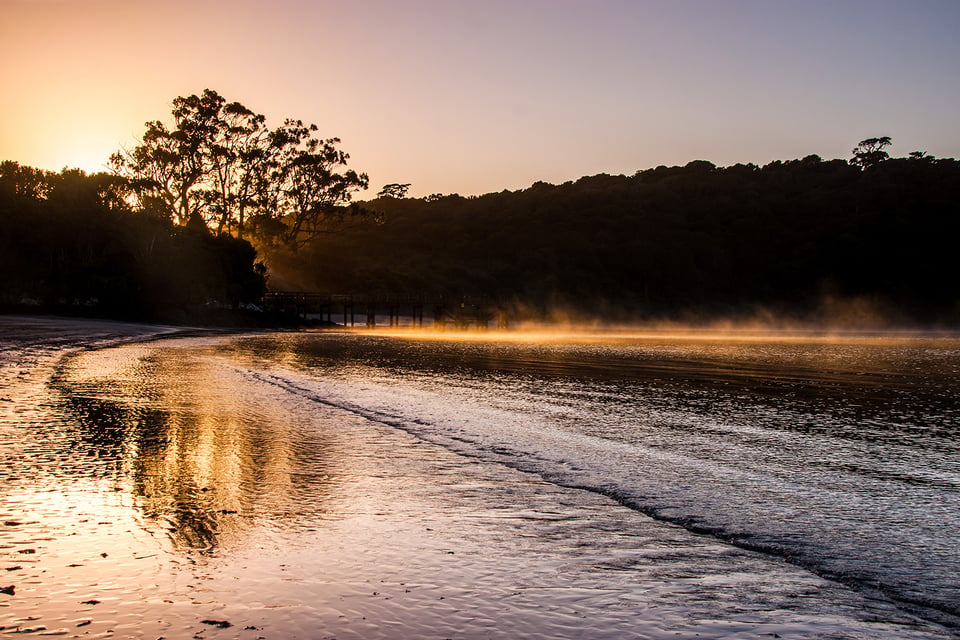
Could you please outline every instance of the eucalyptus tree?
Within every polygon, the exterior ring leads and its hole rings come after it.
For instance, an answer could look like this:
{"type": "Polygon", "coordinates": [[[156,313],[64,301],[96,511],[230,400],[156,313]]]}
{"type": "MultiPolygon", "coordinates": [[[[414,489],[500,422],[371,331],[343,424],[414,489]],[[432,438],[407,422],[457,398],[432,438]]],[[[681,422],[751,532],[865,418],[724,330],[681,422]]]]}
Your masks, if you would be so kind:
{"type": "Polygon", "coordinates": [[[381,197],[399,198],[400,199],[405,198],[411,184],[409,183],[390,183],[383,186],[376,196],[381,197]]]}
{"type": "Polygon", "coordinates": [[[859,142],[852,152],[853,156],[849,163],[859,166],[864,169],[882,162],[889,159],[889,154],[883,149],[891,144],[891,138],[888,136],[869,138],[859,142]]]}
{"type": "Polygon", "coordinates": [[[211,202],[209,179],[211,172],[210,151],[218,129],[218,122],[225,100],[212,90],[206,90],[202,96],[193,95],[174,99],[172,112],[174,123],[172,129],[159,120],[148,121],[140,144],[129,150],[124,149],[112,156],[110,162],[113,171],[127,178],[139,209],[167,218],[180,225],[184,225],[196,218],[203,218],[204,210],[211,202]]]}
{"type": "Polygon", "coordinates": [[[247,220],[251,212],[255,214],[264,203],[270,169],[274,162],[274,154],[270,144],[270,131],[265,125],[265,116],[255,113],[238,102],[225,104],[221,111],[214,137],[209,148],[210,176],[211,190],[209,194],[210,207],[206,217],[206,223],[218,233],[235,230],[238,237],[243,237],[247,220]]]}
{"type": "Polygon", "coordinates": [[[314,135],[318,129],[315,124],[306,125],[300,120],[289,119],[271,133],[271,148],[275,154],[268,187],[271,193],[270,204],[264,211],[270,225],[261,225],[261,229],[270,229],[272,236],[294,251],[304,246],[342,220],[347,215],[360,213],[359,207],[349,207],[354,193],[369,186],[368,175],[345,168],[350,155],[337,148],[340,138],[320,139],[314,135]]]}
{"type": "Polygon", "coordinates": [[[349,156],[338,148],[339,138],[316,138],[317,126],[290,119],[275,129],[267,128],[265,118],[237,102],[229,102],[209,88],[201,94],[174,99],[172,128],[159,121],[148,121],[141,142],[132,149],[119,151],[111,159],[112,170],[127,179],[138,209],[150,212],[180,225],[203,224],[216,234],[231,233],[243,238],[250,226],[268,243],[278,241],[295,251],[355,208],[347,208],[355,191],[368,187],[368,176],[345,168],[349,156]]]}
{"type": "Polygon", "coordinates": [[[16,201],[35,201],[45,198],[50,189],[49,177],[50,173],[43,170],[21,165],[17,161],[0,161],[0,208],[9,201],[11,205],[16,201]]]}

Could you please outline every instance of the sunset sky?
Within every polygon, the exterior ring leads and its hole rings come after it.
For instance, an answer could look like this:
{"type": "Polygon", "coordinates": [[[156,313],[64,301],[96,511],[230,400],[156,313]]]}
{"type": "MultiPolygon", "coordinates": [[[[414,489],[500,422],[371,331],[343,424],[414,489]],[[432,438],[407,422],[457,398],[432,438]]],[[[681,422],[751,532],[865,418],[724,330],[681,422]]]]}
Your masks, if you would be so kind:
{"type": "Polygon", "coordinates": [[[316,123],[324,137],[339,136],[353,168],[370,173],[371,195],[386,182],[412,182],[411,195],[454,192],[466,195],[526,187],[538,180],[557,183],[600,172],[617,174],[704,158],[720,165],[796,158],[815,153],[827,158],[849,158],[852,147],[864,137],[891,135],[893,156],[919,149],[941,157],[960,157],[960,2],[924,0],[700,0],[263,0],[0,0],[0,55],[4,66],[0,122],[0,158],[57,171],[66,166],[98,171],[113,151],[135,144],[146,120],[169,120],[171,99],[210,88],[263,114],[272,125],[289,116],[316,123]]]}

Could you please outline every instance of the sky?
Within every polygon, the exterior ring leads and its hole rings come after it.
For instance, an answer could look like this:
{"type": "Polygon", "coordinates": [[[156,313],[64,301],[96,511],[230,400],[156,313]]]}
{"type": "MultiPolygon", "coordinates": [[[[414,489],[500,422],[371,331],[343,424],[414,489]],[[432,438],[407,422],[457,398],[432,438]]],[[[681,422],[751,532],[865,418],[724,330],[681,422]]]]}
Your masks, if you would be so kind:
{"type": "Polygon", "coordinates": [[[56,171],[68,167],[102,171],[112,152],[136,145],[148,120],[170,121],[171,100],[209,88],[266,116],[269,125],[289,117],[318,124],[321,137],[339,137],[351,167],[370,175],[370,198],[385,183],[410,183],[412,197],[444,192],[468,195],[525,188],[537,181],[557,183],[599,173],[622,174],[701,159],[723,166],[794,159],[810,155],[848,159],[857,141],[890,135],[895,157],[919,150],[941,157],[960,157],[960,2],[953,0],[261,0],[0,0],[0,87],[0,159],[56,171]]]}

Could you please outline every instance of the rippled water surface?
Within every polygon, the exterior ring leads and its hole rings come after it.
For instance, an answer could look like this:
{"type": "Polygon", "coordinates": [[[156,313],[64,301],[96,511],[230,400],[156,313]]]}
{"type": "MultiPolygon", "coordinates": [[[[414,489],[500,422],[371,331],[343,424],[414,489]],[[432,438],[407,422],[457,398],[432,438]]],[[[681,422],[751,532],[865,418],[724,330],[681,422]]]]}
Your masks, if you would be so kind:
{"type": "Polygon", "coordinates": [[[277,638],[532,637],[927,638],[958,637],[960,574],[960,342],[945,337],[619,337],[506,341],[473,336],[467,340],[329,333],[177,338],[104,346],[161,330],[92,326],[40,327],[6,320],[0,374],[0,588],[0,633],[31,631],[81,637],[222,637],[277,638]]]}

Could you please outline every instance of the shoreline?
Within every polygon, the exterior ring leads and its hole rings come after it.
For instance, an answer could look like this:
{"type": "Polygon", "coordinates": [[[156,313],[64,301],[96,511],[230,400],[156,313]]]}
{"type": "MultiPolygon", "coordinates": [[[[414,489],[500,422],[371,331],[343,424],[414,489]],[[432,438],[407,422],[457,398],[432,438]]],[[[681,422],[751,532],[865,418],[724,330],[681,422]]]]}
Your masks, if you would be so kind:
{"type": "Polygon", "coordinates": [[[727,339],[761,340],[782,338],[811,341],[858,338],[960,338],[960,325],[931,322],[892,323],[888,322],[840,322],[818,319],[809,320],[719,316],[713,319],[688,321],[667,319],[647,319],[634,322],[607,322],[586,316],[580,321],[565,319],[554,321],[516,320],[508,327],[471,326],[460,328],[444,323],[422,326],[407,324],[347,325],[324,319],[225,309],[214,309],[169,320],[130,319],[74,313],[82,310],[73,308],[46,310],[29,307],[9,307],[0,307],[0,318],[61,321],[93,324],[99,322],[131,326],[168,327],[175,330],[238,333],[266,331],[342,332],[392,336],[443,337],[459,339],[481,339],[485,337],[545,340],[643,338],[700,339],[704,340],[727,339]]]}

